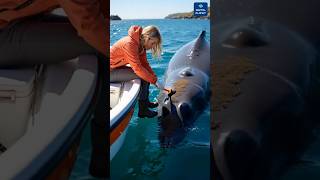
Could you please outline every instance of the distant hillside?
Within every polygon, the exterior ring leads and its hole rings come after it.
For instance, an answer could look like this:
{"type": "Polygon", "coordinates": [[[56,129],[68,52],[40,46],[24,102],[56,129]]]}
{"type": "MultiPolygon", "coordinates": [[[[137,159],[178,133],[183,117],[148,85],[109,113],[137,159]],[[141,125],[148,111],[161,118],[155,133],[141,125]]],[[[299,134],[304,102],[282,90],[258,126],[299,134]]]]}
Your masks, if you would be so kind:
{"type": "Polygon", "coordinates": [[[113,20],[121,20],[121,18],[117,15],[110,15],[110,19],[113,20]]]}
{"type": "Polygon", "coordinates": [[[193,10],[192,12],[177,13],[171,14],[170,14],[164,18],[167,19],[210,19],[210,7],[208,7],[208,15],[203,17],[195,17],[194,14],[193,10]]]}

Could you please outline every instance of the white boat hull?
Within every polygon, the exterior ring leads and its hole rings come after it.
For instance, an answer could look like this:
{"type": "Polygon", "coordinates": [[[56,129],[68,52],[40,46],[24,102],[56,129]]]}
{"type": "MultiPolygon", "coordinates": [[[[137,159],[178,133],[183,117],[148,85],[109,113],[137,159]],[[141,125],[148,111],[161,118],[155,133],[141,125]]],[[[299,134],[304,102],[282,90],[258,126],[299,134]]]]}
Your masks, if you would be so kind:
{"type": "MultiPolygon", "coordinates": [[[[112,103],[115,104],[110,111],[110,125],[111,129],[110,142],[110,161],[112,160],[119,151],[124,143],[129,124],[130,120],[132,117],[134,110],[134,106],[139,93],[140,87],[140,80],[136,79],[129,82],[124,83],[124,85],[117,89],[121,89],[121,93],[114,93],[117,94],[121,94],[121,96],[118,101],[119,101],[116,105],[113,101],[112,103]]],[[[113,87],[118,86],[117,84],[113,87]]]]}

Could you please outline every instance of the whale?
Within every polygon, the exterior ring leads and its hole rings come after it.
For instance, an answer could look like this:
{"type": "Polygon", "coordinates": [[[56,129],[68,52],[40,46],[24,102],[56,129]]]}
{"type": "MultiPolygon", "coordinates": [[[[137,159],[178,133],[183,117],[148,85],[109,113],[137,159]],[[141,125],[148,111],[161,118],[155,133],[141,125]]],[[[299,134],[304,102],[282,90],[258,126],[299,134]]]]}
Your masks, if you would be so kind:
{"type": "Polygon", "coordinates": [[[210,88],[210,46],[205,38],[206,32],[201,30],[201,33],[193,40],[184,45],[179,49],[176,52],[170,60],[164,76],[164,85],[166,89],[172,89],[176,92],[172,96],[168,97],[168,93],[164,91],[160,92],[158,98],[158,120],[160,128],[159,137],[160,143],[163,147],[174,146],[180,143],[184,138],[188,130],[199,115],[207,106],[209,102],[210,88]]]}
{"type": "Polygon", "coordinates": [[[319,120],[315,107],[320,101],[320,65],[318,52],[312,42],[298,31],[287,24],[281,23],[270,19],[252,16],[244,16],[237,18],[229,18],[215,24],[211,31],[215,36],[213,43],[214,52],[213,57],[214,61],[211,66],[212,76],[212,90],[211,103],[213,107],[211,113],[211,135],[213,170],[213,175],[216,179],[231,180],[253,180],[278,179],[287,169],[289,165],[297,161],[312,141],[313,137],[312,130],[319,120]]]}
{"type": "MultiPolygon", "coordinates": [[[[294,0],[288,1],[284,0],[280,1],[276,0],[230,0],[227,1],[223,0],[215,0],[214,5],[215,15],[212,19],[214,24],[237,18],[244,18],[252,16],[265,18],[269,20],[274,21],[286,26],[290,29],[294,30],[302,36],[311,43],[316,45],[320,49],[320,38],[319,34],[320,30],[320,26],[318,22],[319,13],[318,8],[320,5],[320,1],[316,0],[311,0],[304,2],[298,0],[294,0]]],[[[211,26],[212,28],[215,26],[211,26]]]]}

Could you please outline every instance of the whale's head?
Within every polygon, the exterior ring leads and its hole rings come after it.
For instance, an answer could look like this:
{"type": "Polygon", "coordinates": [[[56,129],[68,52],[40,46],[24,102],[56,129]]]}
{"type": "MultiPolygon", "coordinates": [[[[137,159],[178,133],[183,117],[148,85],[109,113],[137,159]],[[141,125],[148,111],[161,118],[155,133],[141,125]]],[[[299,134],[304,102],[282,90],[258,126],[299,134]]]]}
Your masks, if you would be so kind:
{"type": "Polygon", "coordinates": [[[191,126],[199,114],[205,107],[209,101],[207,97],[208,95],[208,84],[209,80],[208,76],[197,68],[188,67],[184,67],[172,72],[167,75],[166,80],[165,86],[168,90],[168,88],[173,89],[176,93],[169,97],[165,91],[160,95],[158,100],[159,104],[158,110],[159,114],[159,120],[161,128],[160,139],[164,144],[176,144],[180,142],[183,138],[183,134],[185,134],[185,129],[191,126]]]}
{"type": "MultiPolygon", "coordinates": [[[[214,31],[217,38],[214,42],[214,62],[212,66],[213,82],[213,110],[212,115],[214,126],[212,130],[212,142],[215,161],[215,170],[220,172],[224,179],[269,179],[277,173],[281,173],[290,161],[294,161],[296,157],[307,145],[310,139],[312,124],[308,97],[315,87],[317,76],[315,72],[318,64],[316,53],[310,43],[298,33],[283,25],[266,19],[249,17],[244,19],[232,20],[216,25],[214,31]]],[[[316,99],[315,92],[311,99],[316,99]]]]}

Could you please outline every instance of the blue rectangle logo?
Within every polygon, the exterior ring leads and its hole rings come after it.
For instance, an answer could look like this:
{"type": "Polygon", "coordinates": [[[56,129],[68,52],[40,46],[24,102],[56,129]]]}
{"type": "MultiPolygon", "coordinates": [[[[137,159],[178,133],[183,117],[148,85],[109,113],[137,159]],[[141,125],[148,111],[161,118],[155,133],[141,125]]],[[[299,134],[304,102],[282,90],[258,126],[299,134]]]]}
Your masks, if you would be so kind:
{"type": "Polygon", "coordinates": [[[195,2],[194,5],[194,16],[207,16],[208,14],[208,4],[205,2],[195,2]]]}

